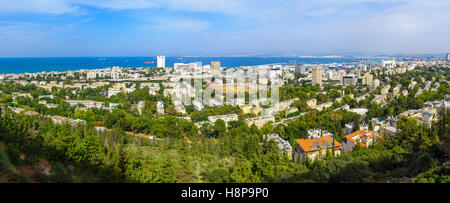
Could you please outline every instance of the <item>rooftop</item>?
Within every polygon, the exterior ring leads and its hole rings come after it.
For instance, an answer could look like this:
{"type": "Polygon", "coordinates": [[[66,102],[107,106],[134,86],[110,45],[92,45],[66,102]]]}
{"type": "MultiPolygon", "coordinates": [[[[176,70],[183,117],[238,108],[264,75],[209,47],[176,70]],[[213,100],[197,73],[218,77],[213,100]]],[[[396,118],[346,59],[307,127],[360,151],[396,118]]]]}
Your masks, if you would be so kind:
{"type": "MultiPolygon", "coordinates": [[[[333,148],[333,143],[332,139],[328,136],[319,138],[311,139],[297,139],[296,141],[298,145],[297,146],[298,148],[299,146],[301,150],[305,152],[312,152],[317,151],[323,149],[329,149],[333,148]]],[[[334,141],[334,147],[336,148],[340,148],[341,146],[338,142],[334,141]]]]}
{"type": "Polygon", "coordinates": [[[353,143],[360,142],[361,146],[364,147],[366,146],[365,142],[366,144],[367,139],[371,138],[375,138],[378,137],[378,133],[377,133],[373,131],[369,131],[359,130],[357,131],[352,133],[346,136],[345,135],[345,139],[353,143]]]}

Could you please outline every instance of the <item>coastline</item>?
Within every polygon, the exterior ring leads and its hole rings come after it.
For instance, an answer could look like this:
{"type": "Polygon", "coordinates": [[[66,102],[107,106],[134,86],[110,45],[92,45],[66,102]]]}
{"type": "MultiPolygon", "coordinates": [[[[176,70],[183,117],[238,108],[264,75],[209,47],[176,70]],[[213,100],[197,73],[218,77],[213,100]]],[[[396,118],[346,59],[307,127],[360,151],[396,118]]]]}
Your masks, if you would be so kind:
{"type": "MultiPolygon", "coordinates": [[[[156,57],[34,57],[32,58],[0,58],[0,74],[9,74],[13,73],[17,74],[24,73],[33,73],[47,71],[45,72],[56,71],[60,72],[69,71],[75,71],[85,69],[100,69],[117,66],[128,68],[149,68],[156,67],[156,63],[144,63],[150,61],[156,61],[156,57]]],[[[173,67],[173,63],[182,63],[201,62],[208,65],[211,61],[220,60],[223,67],[234,68],[244,66],[251,66],[271,64],[293,64],[297,63],[308,64],[330,64],[334,63],[339,64],[359,63],[358,62],[356,57],[332,57],[328,58],[322,57],[167,57],[167,67],[173,67]]]]}

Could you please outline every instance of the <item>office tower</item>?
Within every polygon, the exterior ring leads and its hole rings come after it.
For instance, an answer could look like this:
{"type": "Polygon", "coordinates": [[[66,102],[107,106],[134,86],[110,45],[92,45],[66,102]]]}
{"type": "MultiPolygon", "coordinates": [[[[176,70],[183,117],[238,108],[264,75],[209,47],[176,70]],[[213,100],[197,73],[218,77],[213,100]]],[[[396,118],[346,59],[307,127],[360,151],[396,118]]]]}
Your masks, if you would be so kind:
{"type": "Polygon", "coordinates": [[[220,71],[220,61],[211,61],[211,70],[215,71],[214,70],[220,71]]]}
{"type": "Polygon", "coordinates": [[[313,66],[312,69],[312,85],[320,84],[318,85],[321,86],[322,86],[322,66],[313,66]]]}
{"type": "Polygon", "coordinates": [[[346,86],[352,86],[356,85],[357,77],[354,75],[347,75],[343,76],[343,85],[346,86]]]}
{"type": "Polygon", "coordinates": [[[446,58],[447,61],[450,62],[450,53],[447,53],[446,58]]]}
{"type": "Polygon", "coordinates": [[[295,73],[305,74],[306,70],[305,72],[305,66],[302,64],[296,64],[295,67],[295,73]]]}
{"type": "Polygon", "coordinates": [[[165,68],[165,56],[157,56],[157,67],[160,67],[165,68]]]}

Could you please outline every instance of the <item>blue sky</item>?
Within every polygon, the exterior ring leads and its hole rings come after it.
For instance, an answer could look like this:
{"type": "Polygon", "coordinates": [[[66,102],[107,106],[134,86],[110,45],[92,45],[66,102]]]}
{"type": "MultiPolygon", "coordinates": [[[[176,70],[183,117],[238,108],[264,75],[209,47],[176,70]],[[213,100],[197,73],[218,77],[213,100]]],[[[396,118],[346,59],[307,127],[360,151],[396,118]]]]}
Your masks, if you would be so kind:
{"type": "Polygon", "coordinates": [[[263,0],[89,0],[0,0],[0,57],[94,56],[152,56],[162,54],[170,56],[198,56],[259,54],[274,55],[291,55],[359,53],[442,53],[450,51],[450,0],[263,0]]]}

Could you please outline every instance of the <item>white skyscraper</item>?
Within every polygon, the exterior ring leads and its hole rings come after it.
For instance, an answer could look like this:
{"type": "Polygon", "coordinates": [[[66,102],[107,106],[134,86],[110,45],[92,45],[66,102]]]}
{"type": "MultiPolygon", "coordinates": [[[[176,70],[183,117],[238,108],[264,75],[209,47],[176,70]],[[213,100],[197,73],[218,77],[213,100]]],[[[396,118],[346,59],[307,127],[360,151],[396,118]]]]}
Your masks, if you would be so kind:
{"type": "Polygon", "coordinates": [[[450,62],[450,53],[447,53],[446,58],[447,61],[450,62]]]}
{"type": "Polygon", "coordinates": [[[160,67],[165,68],[165,56],[157,56],[157,67],[160,67]]]}

